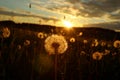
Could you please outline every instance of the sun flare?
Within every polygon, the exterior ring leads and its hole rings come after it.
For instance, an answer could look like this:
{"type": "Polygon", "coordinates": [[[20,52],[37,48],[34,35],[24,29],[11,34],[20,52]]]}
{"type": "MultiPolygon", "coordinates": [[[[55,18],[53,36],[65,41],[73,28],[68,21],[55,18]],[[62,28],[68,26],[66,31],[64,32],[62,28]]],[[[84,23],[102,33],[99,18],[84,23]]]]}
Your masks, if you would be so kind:
{"type": "Polygon", "coordinates": [[[64,20],[63,23],[64,26],[68,28],[74,27],[73,26],[73,24],[71,22],[64,20]]]}

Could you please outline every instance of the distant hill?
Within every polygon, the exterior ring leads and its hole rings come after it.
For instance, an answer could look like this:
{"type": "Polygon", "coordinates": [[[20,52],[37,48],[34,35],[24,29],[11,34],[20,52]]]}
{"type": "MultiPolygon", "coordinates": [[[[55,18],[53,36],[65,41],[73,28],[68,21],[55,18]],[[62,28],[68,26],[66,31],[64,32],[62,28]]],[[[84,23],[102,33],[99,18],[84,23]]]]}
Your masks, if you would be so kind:
{"type": "Polygon", "coordinates": [[[20,29],[18,28],[25,30],[30,30],[40,32],[40,31],[42,32],[56,34],[62,34],[61,31],[63,31],[64,35],[67,36],[72,36],[77,37],[77,35],[81,32],[85,33],[84,34],[83,37],[85,38],[89,38],[93,37],[91,38],[106,39],[112,39],[117,38],[119,39],[118,35],[119,37],[120,33],[118,32],[113,31],[117,29],[117,30],[120,29],[119,25],[118,24],[120,23],[116,23],[112,24],[117,26],[114,26],[110,25],[113,23],[109,24],[96,24],[86,25],[86,27],[75,27],[70,30],[70,32],[69,32],[63,27],[59,27],[47,25],[30,24],[26,23],[16,23],[12,21],[0,21],[0,26],[4,27],[6,26],[12,28],[16,28],[20,29]],[[117,37],[115,37],[116,35],[117,37]]]}
{"type": "Polygon", "coordinates": [[[90,26],[94,27],[97,27],[102,28],[109,29],[117,31],[120,31],[120,22],[106,22],[108,23],[104,23],[92,24],[87,24],[83,26],[88,27],[92,27],[90,26]]]}

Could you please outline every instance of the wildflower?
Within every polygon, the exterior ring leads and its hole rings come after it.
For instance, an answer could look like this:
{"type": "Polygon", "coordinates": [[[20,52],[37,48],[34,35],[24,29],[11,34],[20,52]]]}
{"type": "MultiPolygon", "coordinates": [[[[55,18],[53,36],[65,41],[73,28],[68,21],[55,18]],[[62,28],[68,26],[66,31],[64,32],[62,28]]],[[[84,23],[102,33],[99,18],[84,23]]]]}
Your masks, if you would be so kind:
{"type": "Polygon", "coordinates": [[[44,46],[47,52],[49,52],[49,54],[55,54],[56,49],[58,53],[61,54],[65,52],[67,50],[68,46],[67,42],[63,36],[59,35],[52,35],[48,37],[47,37],[45,41],[45,45],[44,46]]]}
{"type": "Polygon", "coordinates": [[[101,60],[102,58],[102,54],[99,52],[94,52],[92,56],[94,60],[101,60]]]}
{"type": "Polygon", "coordinates": [[[3,27],[2,34],[4,38],[8,38],[10,35],[10,31],[6,26],[4,29],[3,27]]]}
{"type": "Polygon", "coordinates": [[[71,43],[75,42],[75,38],[71,37],[73,38],[70,38],[70,42],[73,42],[71,43]]]}
{"type": "Polygon", "coordinates": [[[116,40],[115,42],[114,40],[113,46],[116,48],[120,48],[120,40],[116,40]]]}

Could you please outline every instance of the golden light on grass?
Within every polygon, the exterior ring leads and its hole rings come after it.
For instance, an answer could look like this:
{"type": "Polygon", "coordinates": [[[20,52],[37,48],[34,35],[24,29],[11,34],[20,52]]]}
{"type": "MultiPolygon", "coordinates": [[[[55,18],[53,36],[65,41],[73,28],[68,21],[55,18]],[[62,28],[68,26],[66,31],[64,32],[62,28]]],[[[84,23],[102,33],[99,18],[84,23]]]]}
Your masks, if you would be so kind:
{"type": "Polygon", "coordinates": [[[69,21],[64,20],[62,21],[64,26],[68,28],[72,28],[73,26],[73,24],[69,21]]]}

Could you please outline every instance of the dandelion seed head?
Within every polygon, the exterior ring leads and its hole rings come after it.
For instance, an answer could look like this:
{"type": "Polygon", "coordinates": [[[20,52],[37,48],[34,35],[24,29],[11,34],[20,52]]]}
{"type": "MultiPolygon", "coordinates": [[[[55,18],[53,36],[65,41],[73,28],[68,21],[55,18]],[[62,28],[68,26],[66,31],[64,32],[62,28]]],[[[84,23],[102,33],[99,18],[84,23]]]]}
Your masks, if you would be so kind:
{"type": "Polygon", "coordinates": [[[25,40],[24,44],[25,46],[29,46],[30,45],[30,41],[29,40],[25,40]]]}
{"type": "Polygon", "coordinates": [[[83,43],[86,44],[88,43],[88,40],[83,40],[83,43]]]}
{"type": "Polygon", "coordinates": [[[80,54],[81,55],[85,55],[87,53],[85,51],[81,51],[80,54]]]}
{"type": "Polygon", "coordinates": [[[116,40],[115,42],[114,40],[113,46],[116,48],[120,48],[120,40],[116,40]]]}
{"type": "Polygon", "coordinates": [[[46,51],[50,53],[48,54],[55,54],[55,50],[57,47],[57,51],[60,55],[61,54],[63,53],[67,50],[68,46],[67,42],[63,36],[54,34],[55,35],[52,35],[46,38],[44,48],[45,46],[46,51]]]}
{"type": "Polygon", "coordinates": [[[104,42],[103,40],[101,43],[101,46],[105,46],[106,44],[105,40],[104,42]]]}
{"type": "Polygon", "coordinates": [[[102,58],[102,54],[99,52],[94,52],[92,56],[94,60],[101,60],[102,58]]]}
{"type": "Polygon", "coordinates": [[[96,39],[92,42],[91,46],[93,47],[97,47],[99,43],[97,39],[96,39]]]}
{"type": "Polygon", "coordinates": [[[21,45],[17,45],[18,50],[21,50],[22,46],[21,48],[21,45]]]}
{"type": "Polygon", "coordinates": [[[2,31],[2,34],[4,38],[8,38],[10,35],[10,30],[6,27],[4,27],[2,31]]]}
{"type": "Polygon", "coordinates": [[[43,32],[39,32],[37,35],[38,38],[43,39],[44,37],[44,33],[43,32]]]}
{"type": "Polygon", "coordinates": [[[75,38],[71,37],[73,38],[70,38],[70,42],[75,42],[75,38]]]}

